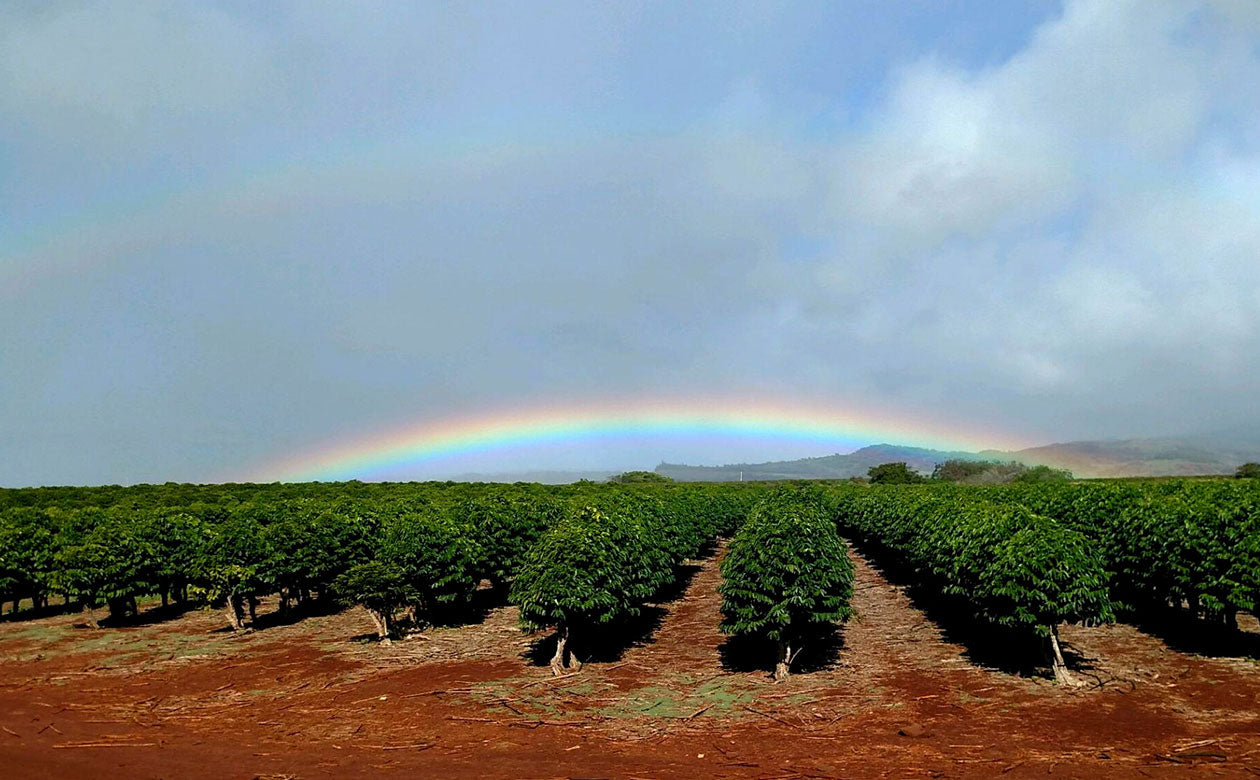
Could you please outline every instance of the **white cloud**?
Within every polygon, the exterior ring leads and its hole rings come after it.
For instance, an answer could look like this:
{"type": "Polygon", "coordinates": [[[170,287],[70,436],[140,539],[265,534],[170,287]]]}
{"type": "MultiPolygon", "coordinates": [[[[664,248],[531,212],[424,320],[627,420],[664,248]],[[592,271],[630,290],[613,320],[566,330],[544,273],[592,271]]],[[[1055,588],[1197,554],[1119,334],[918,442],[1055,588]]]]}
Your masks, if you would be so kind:
{"type": "Polygon", "coordinates": [[[776,44],[750,27],[731,48],[704,41],[704,66],[728,57],[741,64],[672,94],[695,60],[660,71],[661,37],[634,11],[608,18],[593,6],[536,20],[532,37],[492,11],[371,13],[302,3],[245,19],[207,5],[95,4],[0,8],[0,121],[1,163],[16,162],[21,175],[0,182],[0,204],[35,216],[0,259],[6,397],[19,399],[18,420],[50,420],[71,432],[126,409],[128,388],[164,388],[169,418],[225,419],[296,441],[427,413],[569,395],[728,391],[871,398],[1034,435],[1132,435],[1174,415],[1184,427],[1252,413],[1260,369],[1260,70],[1260,22],[1252,2],[1073,0],[1006,60],[979,69],[943,54],[907,56],[873,95],[852,99],[851,68],[827,98],[827,67],[796,74],[798,50],[764,73],[747,53],[776,44]],[[80,160],[102,135],[116,142],[80,202],[80,160]],[[101,383],[116,393],[109,409],[76,401],[101,383]],[[191,148],[205,170],[161,176],[191,148]],[[624,84],[622,71],[638,56],[648,63],[624,84]],[[55,207],[45,231],[41,197],[55,207]]]}

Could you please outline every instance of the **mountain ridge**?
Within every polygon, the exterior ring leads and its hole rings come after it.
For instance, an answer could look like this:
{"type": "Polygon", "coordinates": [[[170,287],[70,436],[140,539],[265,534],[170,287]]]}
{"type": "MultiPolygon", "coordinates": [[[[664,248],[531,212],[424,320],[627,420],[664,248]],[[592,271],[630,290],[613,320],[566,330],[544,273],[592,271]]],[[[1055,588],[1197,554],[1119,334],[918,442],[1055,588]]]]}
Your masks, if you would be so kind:
{"type": "Polygon", "coordinates": [[[695,466],[662,462],[656,468],[656,473],[681,481],[712,481],[798,479],[840,479],[865,476],[870,467],[881,463],[903,461],[915,471],[930,473],[936,464],[952,459],[1014,461],[1030,466],[1044,465],[1069,470],[1079,477],[1189,476],[1211,474],[1232,474],[1241,463],[1260,460],[1260,427],[1253,431],[1243,428],[1220,434],[1194,434],[1185,436],[1060,442],[1013,451],[987,450],[976,452],[938,450],[885,443],[867,446],[848,454],[838,454],[793,460],[706,466],[695,466]]]}

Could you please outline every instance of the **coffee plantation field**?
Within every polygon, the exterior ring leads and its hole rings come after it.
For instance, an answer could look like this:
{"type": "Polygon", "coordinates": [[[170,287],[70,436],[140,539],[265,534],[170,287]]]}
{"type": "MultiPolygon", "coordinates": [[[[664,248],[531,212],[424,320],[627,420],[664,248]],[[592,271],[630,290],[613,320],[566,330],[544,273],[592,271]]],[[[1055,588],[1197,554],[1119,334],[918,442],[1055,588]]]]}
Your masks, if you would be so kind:
{"type": "Polygon", "coordinates": [[[1057,766],[1090,776],[1136,777],[1161,767],[1214,776],[1255,767],[1260,751],[1260,635],[1253,615],[1260,595],[1260,490],[1251,479],[1070,482],[982,487],[837,483],[599,484],[333,483],[0,490],[0,649],[5,757],[34,776],[161,775],[165,760],[181,760],[180,776],[222,776],[220,760],[241,767],[241,776],[341,776],[354,772],[430,772],[444,776],[861,777],[910,772],[956,776],[1042,776],[1057,766]]]}

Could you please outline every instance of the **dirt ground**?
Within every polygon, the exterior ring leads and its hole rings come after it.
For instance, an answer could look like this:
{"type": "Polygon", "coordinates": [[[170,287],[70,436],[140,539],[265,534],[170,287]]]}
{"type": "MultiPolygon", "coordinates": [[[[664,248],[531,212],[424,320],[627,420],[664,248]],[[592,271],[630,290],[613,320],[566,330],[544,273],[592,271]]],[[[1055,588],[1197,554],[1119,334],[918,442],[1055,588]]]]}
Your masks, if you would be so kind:
{"type": "MultiPolygon", "coordinates": [[[[1062,629],[1090,687],[1067,691],[1044,679],[985,666],[912,605],[902,590],[859,556],[854,601],[859,616],[786,683],[775,684],[750,652],[729,645],[718,631],[720,576],[714,559],[701,562],[682,597],[648,613],[628,651],[598,655],[572,677],[552,678],[545,664],[547,640],[520,634],[512,607],[489,609],[483,622],[430,630],[385,648],[366,640],[371,621],[357,609],[285,622],[264,603],[258,630],[237,637],[224,630],[220,613],[145,611],[135,625],[90,631],[75,614],[0,622],[0,775],[15,778],[309,778],[362,776],[466,778],[1017,778],[1260,777],[1260,667],[1253,651],[1175,650],[1186,645],[1123,625],[1062,629]]],[[[1260,632],[1249,616],[1242,648],[1260,632]]]]}

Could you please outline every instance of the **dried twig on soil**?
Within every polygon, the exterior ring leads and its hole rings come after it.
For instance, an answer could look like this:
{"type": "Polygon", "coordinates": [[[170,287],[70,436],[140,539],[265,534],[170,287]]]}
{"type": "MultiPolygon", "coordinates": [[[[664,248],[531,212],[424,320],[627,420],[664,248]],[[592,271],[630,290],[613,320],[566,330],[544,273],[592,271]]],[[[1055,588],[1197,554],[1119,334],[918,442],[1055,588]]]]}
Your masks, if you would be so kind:
{"type": "Polygon", "coordinates": [[[440,695],[450,693],[473,693],[473,688],[453,688],[451,689],[440,689],[432,691],[423,692],[403,695],[401,698],[414,698],[419,697],[440,695]]]}
{"type": "Polygon", "coordinates": [[[795,729],[799,729],[799,725],[790,722],[774,715],[760,711],[746,705],[742,708],[753,713],[776,721],[795,729]]]}

